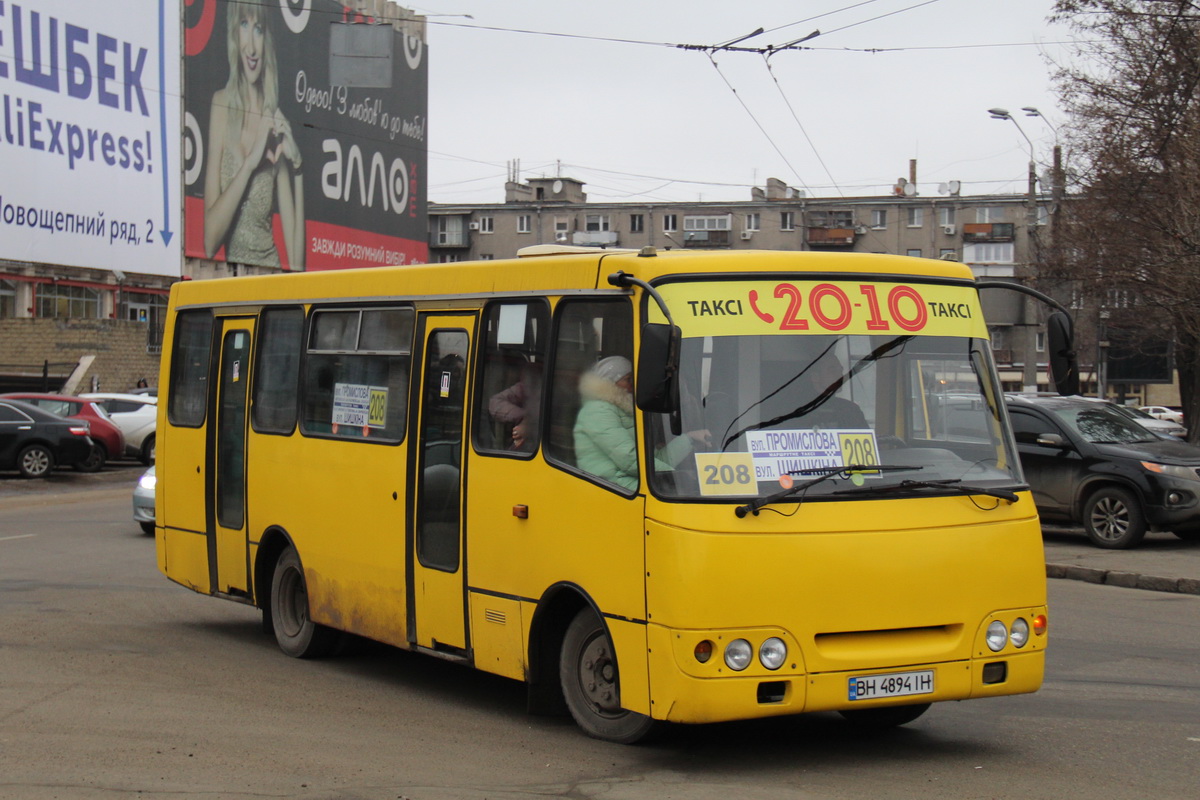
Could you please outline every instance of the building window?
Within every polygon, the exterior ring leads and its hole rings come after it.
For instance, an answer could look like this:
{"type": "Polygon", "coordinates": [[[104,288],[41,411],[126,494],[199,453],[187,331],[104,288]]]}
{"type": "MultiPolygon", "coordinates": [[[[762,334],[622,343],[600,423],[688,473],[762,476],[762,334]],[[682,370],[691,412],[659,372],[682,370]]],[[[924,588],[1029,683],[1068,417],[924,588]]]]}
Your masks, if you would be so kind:
{"type": "Polygon", "coordinates": [[[479,256],[479,260],[494,260],[494,254],[481,253],[479,256]]]}
{"type": "Polygon", "coordinates": [[[38,300],[37,305],[37,316],[44,318],[95,319],[100,318],[100,291],[86,287],[51,284],[42,284],[37,289],[38,300]]]}
{"type": "Polygon", "coordinates": [[[439,256],[439,263],[454,263],[460,261],[460,255],[456,253],[444,253],[439,256]]]}
{"type": "Polygon", "coordinates": [[[873,229],[880,230],[887,228],[887,209],[877,209],[871,211],[871,226],[873,229]]]}
{"type": "Polygon", "coordinates": [[[463,216],[438,216],[435,224],[436,244],[447,246],[460,246],[466,243],[463,216]]]}
{"type": "Polygon", "coordinates": [[[478,222],[479,232],[489,234],[494,233],[494,217],[490,216],[481,216],[478,222]]]}
{"type": "Polygon", "coordinates": [[[826,228],[854,228],[853,215],[852,211],[822,210],[809,212],[809,227],[826,228]]]}
{"type": "Polygon", "coordinates": [[[780,229],[783,231],[791,231],[795,230],[795,211],[782,211],[780,215],[780,229]]]}
{"type": "Polygon", "coordinates": [[[711,216],[684,216],[684,231],[707,231],[718,230],[727,231],[731,229],[731,215],[715,215],[711,216]]]}
{"type": "Polygon", "coordinates": [[[943,248],[939,250],[939,258],[946,260],[957,260],[957,250],[954,248],[943,248]]]}
{"type": "Polygon", "coordinates": [[[910,257],[922,257],[922,250],[918,248],[911,248],[906,250],[906,255],[910,257]]]}
{"type": "Polygon", "coordinates": [[[938,206],[938,224],[943,225],[951,225],[955,224],[956,211],[953,206],[946,205],[938,206]]]}
{"type": "Polygon", "coordinates": [[[1046,336],[1044,332],[1037,332],[1035,335],[1035,351],[1041,353],[1046,351],[1046,336]]]}
{"type": "Polygon", "coordinates": [[[996,242],[992,243],[972,243],[964,244],[963,256],[964,262],[979,264],[991,263],[996,264],[1012,264],[1014,260],[1014,246],[1012,242],[996,242]]]}
{"type": "Polygon", "coordinates": [[[664,214],[663,219],[663,232],[674,232],[678,230],[677,215],[673,214],[664,214]]]}
{"type": "Polygon", "coordinates": [[[568,240],[570,231],[570,221],[568,218],[556,217],[554,221],[555,241],[560,242],[565,242],[568,240]]]}
{"type": "Polygon", "coordinates": [[[11,318],[16,316],[16,292],[15,283],[11,281],[0,280],[0,318],[11,318]]]}
{"type": "Polygon", "coordinates": [[[761,224],[761,215],[758,213],[747,213],[745,219],[745,230],[750,231],[759,231],[761,224]]]}
{"type": "Polygon", "coordinates": [[[585,216],[585,231],[590,232],[601,232],[610,230],[609,216],[605,215],[590,214],[585,216]]]}
{"type": "Polygon", "coordinates": [[[642,233],[644,230],[644,214],[636,213],[638,214],[631,214],[629,220],[631,233],[642,233]]]}
{"type": "Polygon", "coordinates": [[[979,223],[993,223],[1003,221],[1005,216],[1001,207],[981,207],[976,210],[976,221],[979,223]]]}
{"type": "Polygon", "coordinates": [[[1048,225],[1050,220],[1049,207],[1040,205],[1037,208],[1037,215],[1036,224],[1040,226],[1048,225]]]}
{"type": "Polygon", "coordinates": [[[517,233],[531,233],[532,229],[531,222],[531,215],[526,214],[518,215],[517,224],[517,233]]]}
{"type": "Polygon", "coordinates": [[[920,207],[910,207],[906,209],[907,227],[921,227],[923,224],[923,213],[924,209],[920,207]]]}

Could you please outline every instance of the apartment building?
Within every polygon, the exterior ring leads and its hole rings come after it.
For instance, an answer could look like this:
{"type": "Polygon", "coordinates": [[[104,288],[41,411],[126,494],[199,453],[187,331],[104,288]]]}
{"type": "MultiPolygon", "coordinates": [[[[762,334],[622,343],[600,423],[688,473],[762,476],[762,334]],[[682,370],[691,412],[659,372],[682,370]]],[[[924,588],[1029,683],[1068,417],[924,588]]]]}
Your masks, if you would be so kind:
{"type": "MultiPolygon", "coordinates": [[[[1049,199],[1015,195],[961,196],[956,184],[945,185],[933,196],[917,195],[906,181],[898,181],[893,195],[870,197],[812,198],[774,178],[751,190],[749,200],[736,202],[634,203],[589,203],[581,181],[563,177],[506,182],[504,203],[462,205],[429,203],[430,261],[437,263],[514,257],[521,247],[546,243],[607,248],[667,248],[803,250],[901,254],[929,258],[949,258],[969,264],[977,277],[1007,281],[1022,281],[1032,276],[1039,252],[1049,238],[1049,199]]],[[[1038,308],[1017,292],[990,290],[981,294],[991,329],[993,349],[1007,390],[1046,388],[1044,340],[1038,308]]]]}

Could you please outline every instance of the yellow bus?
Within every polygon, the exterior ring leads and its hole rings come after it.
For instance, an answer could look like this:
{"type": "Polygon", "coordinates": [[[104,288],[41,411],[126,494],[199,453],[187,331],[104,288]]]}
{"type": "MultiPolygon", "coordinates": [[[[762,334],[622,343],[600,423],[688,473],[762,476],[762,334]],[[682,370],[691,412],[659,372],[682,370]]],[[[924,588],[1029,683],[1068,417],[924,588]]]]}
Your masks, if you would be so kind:
{"type": "Polygon", "coordinates": [[[302,658],[326,655],[347,632],[526,682],[532,712],[569,711],[587,735],[612,741],[637,742],[659,722],[700,723],[829,710],[873,728],[907,723],[935,702],[1033,692],[1042,684],[1047,621],[1044,559],[1038,518],[1018,462],[973,274],[959,263],[896,256],[807,252],[606,251],[545,247],[511,260],[181,282],[172,288],[164,343],[157,459],[157,560],[166,577],[197,592],[255,605],[285,654],[302,658]]]}

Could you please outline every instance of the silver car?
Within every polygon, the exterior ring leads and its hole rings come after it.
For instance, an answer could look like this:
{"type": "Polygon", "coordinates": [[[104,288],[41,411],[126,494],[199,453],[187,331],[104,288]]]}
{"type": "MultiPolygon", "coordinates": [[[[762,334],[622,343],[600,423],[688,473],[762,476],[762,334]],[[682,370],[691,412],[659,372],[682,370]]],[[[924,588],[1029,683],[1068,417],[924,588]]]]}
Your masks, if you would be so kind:
{"type": "Polygon", "coordinates": [[[148,535],[154,535],[155,529],[155,491],[156,481],[155,466],[152,465],[144,472],[134,489],[132,497],[133,513],[134,520],[139,523],[144,533],[148,535]]]}

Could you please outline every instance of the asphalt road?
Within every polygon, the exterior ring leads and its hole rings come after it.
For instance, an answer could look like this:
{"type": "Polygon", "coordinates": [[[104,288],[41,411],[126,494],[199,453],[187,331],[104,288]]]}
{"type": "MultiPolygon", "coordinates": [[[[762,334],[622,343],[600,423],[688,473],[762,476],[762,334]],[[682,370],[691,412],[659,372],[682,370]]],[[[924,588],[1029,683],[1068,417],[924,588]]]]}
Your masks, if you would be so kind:
{"type": "Polygon", "coordinates": [[[1051,639],[1046,686],[1036,695],[939,705],[909,727],[880,736],[857,737],[835,714],[674,729],[652,744],[627,747],[588,740],[568,720],[527,716],[520,684],[389,648],[358,641],[337,657],[313,663],[286,658],[261,631],[256,610],[194,594],[167,581],[155,570],[154,544],[129,517],[132,470],[107,488],[80,491],[51,487],[12,492],[0,482],[0,798],[265,798],[578,798],[602,800],[841,798],[1193,798],[1200,783],[1200,596],[1051,580],[1051,639]]]}

